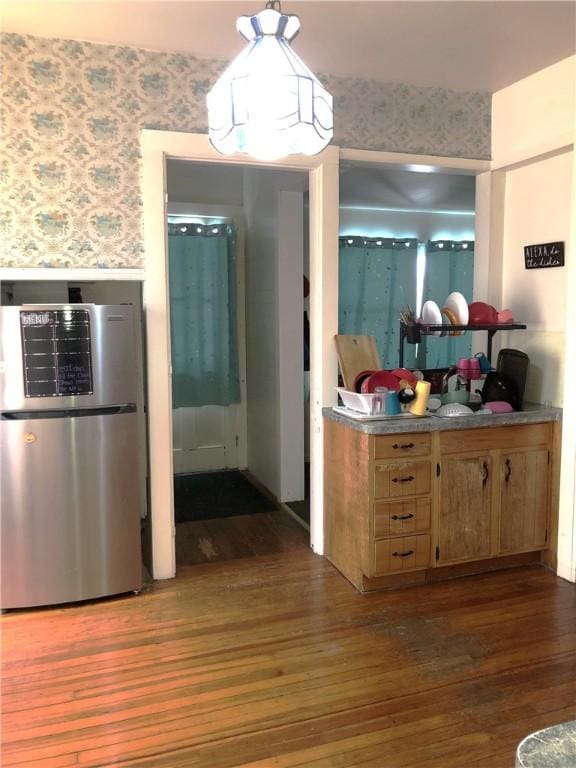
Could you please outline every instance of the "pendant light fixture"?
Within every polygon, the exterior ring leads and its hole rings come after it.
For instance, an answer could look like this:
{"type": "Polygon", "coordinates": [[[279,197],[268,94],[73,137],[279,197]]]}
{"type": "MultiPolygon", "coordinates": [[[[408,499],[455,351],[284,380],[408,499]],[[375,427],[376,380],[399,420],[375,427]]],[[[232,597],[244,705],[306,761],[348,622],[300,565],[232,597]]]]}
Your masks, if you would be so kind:
{"type": "Polygon", "coordinates": [[[237,29],[249,43],[246,47],[227,68],[207,96],[209,132],[210,142],[221,154],[246,153],[258,159],[273,160],[292,154],[314,155],[321,151],[333,137],[332,97],[291,48],[290,43],[300,29],[300,21],[296,15],[285,15],[281,12],[279,0],[271,0],[261,12],[253,16],[241,16],[237,21],[237,29]]]}

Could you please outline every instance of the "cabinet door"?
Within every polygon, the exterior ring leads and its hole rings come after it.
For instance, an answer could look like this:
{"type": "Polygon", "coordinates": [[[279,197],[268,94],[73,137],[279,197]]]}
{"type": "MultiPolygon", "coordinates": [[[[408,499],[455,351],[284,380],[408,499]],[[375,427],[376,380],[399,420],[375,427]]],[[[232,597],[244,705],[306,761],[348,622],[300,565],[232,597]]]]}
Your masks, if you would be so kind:
{"type": "Polygon", "coordinates": [[[501,456],[501,511],[500,534],[500,552],[504,554],[534,550],[545,547],[548,510],[549,467],[547,449],[537,449],[518,452],[511,452],[501,456]]]}
{"type": "Polygon", "coordinates": [[[488,454],[471,457],[458,457],[443,459],[441,464],[440,483],[438,546],[436,564],[440,565],[483,558],[490,555],[491,503],[492,475],[492,457],[488,454]]]}

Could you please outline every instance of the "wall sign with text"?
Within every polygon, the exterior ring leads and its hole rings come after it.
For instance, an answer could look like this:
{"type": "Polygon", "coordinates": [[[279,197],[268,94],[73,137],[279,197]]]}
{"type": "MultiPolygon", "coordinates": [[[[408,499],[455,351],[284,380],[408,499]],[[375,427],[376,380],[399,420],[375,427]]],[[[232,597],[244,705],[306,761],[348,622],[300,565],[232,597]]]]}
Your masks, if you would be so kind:
{"type": "Polygon", "coordinates": [[[524,246],[525,265],[526,269],[534,269],[556,267],[560,267],[564,266],[564,242],[554,242],[550,243],[524,246]]]}

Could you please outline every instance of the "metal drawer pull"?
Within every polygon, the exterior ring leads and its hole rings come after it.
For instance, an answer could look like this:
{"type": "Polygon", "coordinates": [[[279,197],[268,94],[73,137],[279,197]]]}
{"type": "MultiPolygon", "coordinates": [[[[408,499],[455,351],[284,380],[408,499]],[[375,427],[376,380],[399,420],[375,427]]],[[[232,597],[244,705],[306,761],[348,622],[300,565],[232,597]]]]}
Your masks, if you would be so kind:
{"type": "Polygon", "coordinates": [[[485,460],[483,463],[483,477],[482,482],[483,486],[485,486],[488,480],[489,476],[489,469],[488,464],[485,460]]]}
{"type": "Polygon", "coordinates": [[[397,478],[392,478],[392,482],[395,483],[405,483],[412,482],[415,478],[415,477],[411,475],[407,477],[397,478]]]}
{"type": "Polygon", "coordinates": [[[510,459],[506,459],[505,464],[506,467],[505,482],[508,483],[510,479],[512,472],[511,460],[510,459]]]}
{"type": "Polygon", "coordinates": [[[406,552],[394,552],[391,554],[395,557],[400,557],[405,558],[403,557],[408,557],[414,554],[414,550],[409,550],[406,552]]]}
{"type": "Polygon", "coordinates": [[[401,449],[406,450],[415,447],[415,443],[409,442],[411,443],[403,444],[393,444],[393,449],[401,449]]]}
{"type": "Polygon", "coordinates": [[[414,517],[414,514],[410,513],[411,514],[403,515],[395,515],[391,516],[392,521],[393,520],[405,520],[410,519],[414,517]]]}

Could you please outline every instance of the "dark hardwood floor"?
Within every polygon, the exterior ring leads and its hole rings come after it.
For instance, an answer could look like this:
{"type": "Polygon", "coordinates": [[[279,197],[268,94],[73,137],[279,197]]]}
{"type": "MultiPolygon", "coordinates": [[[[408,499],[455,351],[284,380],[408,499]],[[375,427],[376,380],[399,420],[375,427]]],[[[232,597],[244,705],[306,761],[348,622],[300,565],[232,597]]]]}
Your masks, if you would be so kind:
{"type": "MultiPolygon", "coordinates": [[[[252,528],[252,556],[181,567],[175,580],[154,583],[145,593],[63,608],[13,612],[3,616],[2,766],[133,766],[159,768],[512,768],[516,743],[529,732],[576,717],[576,587],[541,569],[522,568],[380,594],[361,595],[326,561],[306,548],[306,533],[287,524],[287,540],[267,555],[256,551],[264,546],[252,528]]],[[[238,518],[233,518],[233,537],[239,537],[238,518]]],[[[235,557],[231,539],[228,556],[235,557]]]]}
{"type": "Polygon", "coordinates": [[[310,537],[308,532],[287,513],[281,510],[250,515],[239,515],[227,518],[216,518],[193,522],[177,523],[176,528],[176,559],[178,567],[268,554],[272,555],[294,549],[306,548],[310,537]]]}

